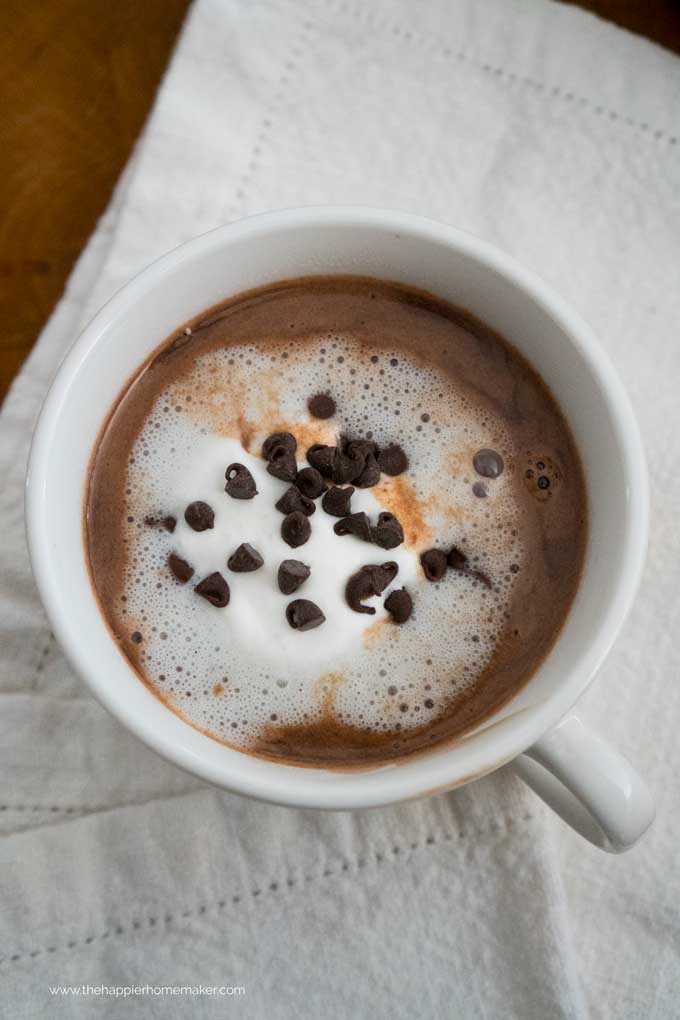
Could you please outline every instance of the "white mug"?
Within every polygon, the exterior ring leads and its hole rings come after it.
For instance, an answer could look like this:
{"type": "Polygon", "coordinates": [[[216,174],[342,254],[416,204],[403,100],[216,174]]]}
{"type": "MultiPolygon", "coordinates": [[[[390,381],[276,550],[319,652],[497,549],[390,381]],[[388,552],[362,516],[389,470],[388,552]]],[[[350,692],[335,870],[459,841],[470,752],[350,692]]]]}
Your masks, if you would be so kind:
{"type": "Polygon", "coordinates": [[[616,852],[632,846],[652,822],[655,809],[646,785],[625,759],[584,725],[572,709],[606,657],[631,605],[643,566],[648,524],[648,489],[643,449],[630,404],[615,371],[586,324],[535,275],[483,241],[448,226],[407,214],[366,208],[326,207],[273,212],[232,223],[192,240],[159,259],[116,294],[87,327],[65,359],[48,394],[34,435],[27,480],[27,521],[32,568],[54,632],[70,660],[101,702],[129,729],[168,760],[220,787],[284,805],[347,810],[385,804],[455,788],[511,762],[519,775],[568,822],[599,847],[616,852]],[[549,656],[508,704],[463,737],[414,757],[362,771],[302,768],[257,758],[218,743],[182,721],[141,683],[108,631],[91,587],[83,539],[83,506],[90,456],[103,421],[119,392],[152,350],[185,321],[237,292],[285,278],[332,273],[360,274],[412,284],[466,308],[510,340],[537,369],[557,399],[572,428],[584,464],[589,500],[589,535],[583,574],[572,608],[549,656]]]}

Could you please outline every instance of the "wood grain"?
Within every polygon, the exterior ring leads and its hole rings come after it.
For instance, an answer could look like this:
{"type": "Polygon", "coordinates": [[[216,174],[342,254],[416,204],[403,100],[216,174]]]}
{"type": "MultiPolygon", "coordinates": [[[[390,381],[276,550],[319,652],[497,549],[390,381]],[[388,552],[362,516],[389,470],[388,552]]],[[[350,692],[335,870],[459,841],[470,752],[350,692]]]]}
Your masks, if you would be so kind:
{"type": "Polygon", "coordinates": [[[680,54],[680,2],[676,0],[570,0],[575,5],[585,9],[603,18],[614,22],[630,31],[646,37],[680,54]]]}
{"type": "MultiPolygon", "coordinates": [[[[3,26],[0,36],[0,151],[4,155],[0,172],[0,306],[3,310],[0,338],[0,400],[60,295],[73,264],[104,208],[146,117],[188,4],[188,0],[0,0],[3,26]]],[[[578,4],[680,52],[680,4],[675,0],[577,0],[578,4]]]]}
{"type": "Polygon", "coordinates": [[[0,151],[4,155],[0,172],[0,306],[3,310],[0,338],[0,399],[23,361],[61,292],[73,264],[104,208],[146,117],[188,4],[185,0],[1,0],[3,29],[0,35],[0,151]]]}

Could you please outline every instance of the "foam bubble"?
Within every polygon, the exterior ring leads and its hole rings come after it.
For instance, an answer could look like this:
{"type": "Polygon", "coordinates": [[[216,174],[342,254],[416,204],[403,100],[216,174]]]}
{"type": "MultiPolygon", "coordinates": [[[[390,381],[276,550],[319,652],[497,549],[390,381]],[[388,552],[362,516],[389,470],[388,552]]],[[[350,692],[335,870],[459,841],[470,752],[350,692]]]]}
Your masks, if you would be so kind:
{"type": "Polygon", "coordinates": [[[128,560],[123,597],[129,628],[142,634],[141,664],[149,681],[189,722],[234,745],[248,747],[269,722],[292,724],[315,720],[329,705],[343,722],[377,731],[415,728],[440,716],[451,699],[475,683],[493,656],[512,598],[512,588],[524,558],[513,444],[503,422],[436,367],[423,364],[401,350],[369,352],[349,336],[332,335],[292,341],[284,348],[264,349],[248,344],[211,351],[197,359],[188,375],[161,391],[134,445],[127,471],[125,540],[128,560]],[[314,442],[334,442],[338,432],[374,438],[379,444],[400,443],[409,454],[409,472],[354,494],[351,510],[365,510],[373,519],[382,508],[393,511],[405,527],[405,544],[387,553],[352,536],[338,537],[317,499],[310,542],[293,552],[280,537],[281,514],[273,507],[288,485],[269,476],[258,451],[268,432],[287,427],[298,436],[298,463],[303,467],[305,449],[314,442]],[[276,573],[282,559],[296,557],[311,566],[311,576],[296,596],[315,600],[328,618],[314,632],[294,632],[284,618],[288,599],[277,590],[276,573]],[[372,600],[376,616],[353,613],[344,600],[345,581],[360,565],[396,560],[400,573],[381,597],[372,600]],[[492,589],[451,569],[439,584],[425,581],[418,554],[434,545],[446,549],[456,543],[493,581],[492,589]],[[473,495],[475,451],[495,449],[507,465],[501,477],[487,480],[488,496],[482,500],[473,495]],[[233,461],[247,465],[260,493],[251,501],[233,500],[224,493],[224,469],[233,461]],[[228,608],[218,610],[194,594],[193,585],[216,569],[229,581],[231,598],[228,608]],[[392,589],[405,586],[413,596],[414,614],[401,628],[391,623],[382,603],[392,589]],[[227,571],[226,560],[241,542],[249,542],[264,556],[265,566],[250,575],[227,571]],[[197,499],[209,503],[215,513],[215,528],[194,533],[184,521],[185,506],[197,499]],[[315,422],[306,408],[308,395],[329,391],[339,407],[335,419],[315,422]],[[173,582],[166,565],[170,550],[191,562],[196,574],[185,587],[173,582]],[[178,522],[174,534],[143,525],[147,515],[174,515],[178,522]]]}

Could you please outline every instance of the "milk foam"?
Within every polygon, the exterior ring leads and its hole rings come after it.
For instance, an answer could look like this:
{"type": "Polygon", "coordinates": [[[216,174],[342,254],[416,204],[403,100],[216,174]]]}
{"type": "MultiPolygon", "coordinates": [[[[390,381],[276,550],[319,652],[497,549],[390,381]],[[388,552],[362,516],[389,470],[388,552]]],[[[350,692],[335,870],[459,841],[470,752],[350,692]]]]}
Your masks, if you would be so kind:
{"type": "Polygon", "coordinates": [[[202,354],[189,374],[160,393],[134,445],[127,478],[127,571],[124,588],[124,618],[142,634],[141,663],[149,683],[189,722],[234,745],[248,747],[266,724],[311,722],[329,708],[344,722],[376,731],[414,728],[440,716],[451,698],[475,683],[492,657],[511,598],[512,586],[523,559],[513,466],[517,455],[503,423],[439,370],[399,351],[368,352],[346,335],[294,341],[282,348],[264,350],[248,344],[202,354]],[[332,531],[336,521],[316,502],[310,541],[293,551],[279,536],[283,516],[273,506],[289,485],[270,476],[259,453],[264,437],[279,427],[298,435],[298,466],[306,466],[305,451],[312,442],[334,442],[340,430],[356,437],[368,433],[381,445],[399,441],[410,458],[410,471],[396,479],[384,477],[375,489],[355,491],[351,510],[365,510],[373,521],[382,509],[393,511],[405,527],[405,543],[390,551],[332,531]],[[374,616],[355,613],[345,604],[346,579],[361,566],[390,560],[400,567],[394,582],[381,596],[367,601],[377,609],[374,616]],[[493,590],[451,569],[439,584],[426,581],[418,555],[432,545],[446,549],[456,543],[493,581],[493,590]],[[474,452],[489,447],[502,453],[507,470],[488,484],[488,497],[480,499],[472,493],[474,452]],[[285,619],[286,604],[298,596],[317,602],[327,618],[322,626],[306,633],[292,630],[285,619]],[[250,501],[234,500],[224,493],[224,469],[235,461],[248,466],[259,493],[250,501]],[[300,559],[311,567],[311,576],[294,596],[282,596],[275,581],[279,564],[285,558],[300,559]],[[231,604],[220,610],[195,594],[193,586],[216,570],[230,583],[231,604]],[[391,590],[406,586],[414,601],[414,616],[400,627],[392,623],[382,604],[391,590]],[[225,561],[243,541],[252,544],[264,558],[264,567],[250,575],[230,572],[225,561]],[[197,534],[184,521],[185,506],[198,499],[209,503],[215,513],[215,528],[197,534]],[[329,390],[339,409],[332,421],[315,423],[306,410],[307,396],[329,390]],[[196,569],[191,581],[182,587],[169,574],[166,557],[173,550],[196,569]],[[143,525],[148,514],[176,516],[175,534],[143,525]]]}

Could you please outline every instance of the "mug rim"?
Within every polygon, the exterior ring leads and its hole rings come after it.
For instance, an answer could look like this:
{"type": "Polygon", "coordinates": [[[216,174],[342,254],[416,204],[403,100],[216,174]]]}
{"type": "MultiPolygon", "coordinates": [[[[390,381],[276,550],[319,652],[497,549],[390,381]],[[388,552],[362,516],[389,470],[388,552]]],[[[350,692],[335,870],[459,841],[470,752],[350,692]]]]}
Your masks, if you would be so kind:
{"type": "MultiPolygon", "coordinates": [[[[26,481],[26,526],[32,570],[50,623],[69,660],[99,701],[127,728],[167,760],[223,788],[279,804],[336,809],[375,806],[452,788],[495,770],[524,751],[562,719],[589,686],[609,652],[632,605],[644,565],[649,517],[648,481],[642,441],[630,401],[618,374],[587,323],[539,276],[490,243],[456,227],[410,213],[359,206],[310,206],[259,213],[219,227],[193,238],[157,258],[117,291],[86,325],[64,359],[48,391],[33,435],[26,481]],[[70,617],[69,607],[59,595],[59,579],[53,568],[44,520],[46,509],[45,472],[53,435],[66,392],[74,385],[89,354],[114,323],[125,317],[141,297],[174,271],[212,250],[269,234],[275,229],[314,226],[370,226],[416,233],[421,239],[442,243],[501,276],[552,319],[580,354],[604,399],[627,478],[626,488],[628,517],[617,585],[589,644],[575,652],[559,686],[547,699],[495,722],[493,717],[449,747],[439,745],[421,756],[418,777],[404,783],[388,782],[401,762],[343,774],[344,783],[315,782],[309,777],[315,770],[268,762],[272,769],[248,768],[248,763],[262,760],[229,747],[224,768],[217,768],[169,738],[162,728],[126,713],[125,707],[100,675],[70,617]],[[453,768],[454,753],[467,746],[466,767],[453,768]],[[244,769],[233,768],[232,754],[247,761],[244,769]],[[274,774],[286,772],[286,782],[274,774]],[[369,775],[379,780],[368,784],[369,775]]],[[[158,704],[169,717],[177,718],[160,700],[158,704]]]]}

